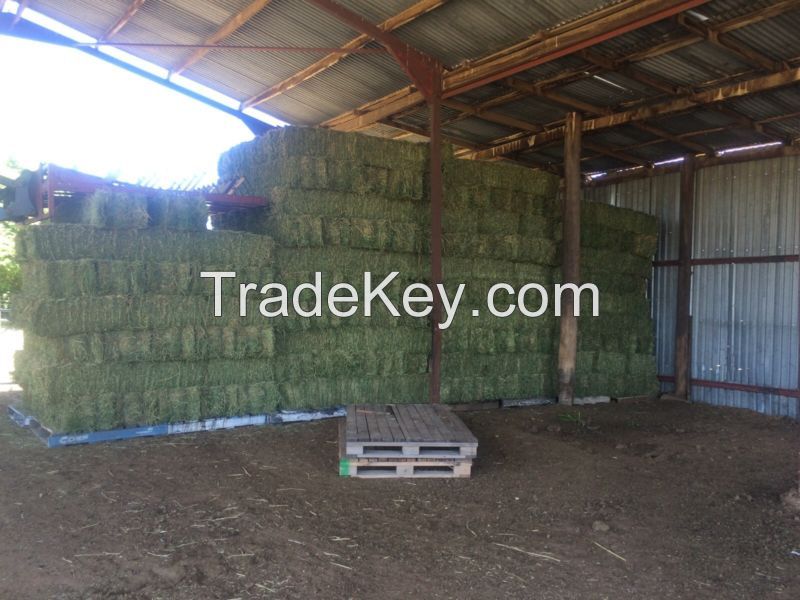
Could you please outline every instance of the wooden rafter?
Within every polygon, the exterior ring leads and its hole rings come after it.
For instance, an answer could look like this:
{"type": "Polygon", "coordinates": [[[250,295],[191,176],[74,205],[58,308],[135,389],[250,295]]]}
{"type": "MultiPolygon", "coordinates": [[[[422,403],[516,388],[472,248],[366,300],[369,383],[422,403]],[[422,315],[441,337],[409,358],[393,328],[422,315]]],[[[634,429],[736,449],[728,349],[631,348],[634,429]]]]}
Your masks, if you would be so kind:
{"type": "MultiPolygon", "coordinates": [[[[591,46],[705,3],[705,0],[664,1],[652,0],[622,0],[576,21],[542,32],[523,42],[481,59],[445,72],[443,80],[444,98],[452,97],[470,90],[514,75],[518,73],[567,55],[573,54],[591,46]]],[[[323,126],[348,131],[360,129],[422,102],[422,93],[409,86],[344,114],[324,122],[323,126]]]]}
{"type": "MultiPolygon", "coordinates": [[[[800,82],[800,68],[793,68],[744,81],[714,88],[701,92],[672,99],[655,104],[601,116],[584,121],[583,127],[587,132],[647,120],[663,115],[691,109],[702,105],[720,102],[782,87],[800,82]]],[[[474,158],[492,158],[513,152],[530,149],[546,142],[561,139],[564,131],[563,126],[518,140],[504,144],[476,153],[474,158]]]]}
{"type": "MultiPolygon", "coordinates": [[[[724,34],[773,18],[791,10],[800,7],[800,0],[783,0],[767,7],[758,9],[723,22],[714,27],[717,35],[724,34]]],[[[664,41],[658,44],[652,45],[641,51],[630,55],[627,59],[632,62],[636,62],[659,56],[691,45],[705,39],[703,34],[699,32],[693,32],[680,37],[664,41]]]]}
{"type": "Polygon", "coordinates": [[[113,37],[124,27],[125,27],[134,16],[141,8],[144,4],[146,0],[132,0],[122,16],[114,23],[109,27],[99,39],[101,41],[108,41],[113,37]]]}
{"type": "MultiPolygon", "coordinates": [[[[213,33],[204,40],[203,46],[212,46],[218,44],[234,33],[269,4],[272,0],[253,0],[247,5],[228,19],[213,33]]],[[[175,65],[171,70],[171,75],[178,75],[199,61],[211,51],[211,48],[198,48],[187,57],[175,65]]]]}
{"type": "MultiPolygon", "coordinates": [[[[452,109],[460,111],[463,115],[477,117],[494,123],[529,132],[544,132],[544,127],[539,124],[527,122],[522,120],[464,103],[452,100],[446,100],[442,103],[452,109]]],[[[587,141],[586,148],[628,163],[641,166],[647,164],[644,160],[631,155],[622,149],[587,141]]]]}
{"type": "MultiPolygon", "coordinates": [[[[613,113],[613,109],[596,105],[570,97],[562,93],[548,90],[542,90],[536,85],[513,79],[509,79],[507,83],[510,87],[518,91],[541,97],[571,109],[576,109],[585,113],[595,115],[607,115],[613,113]]],[[[688,140],[681,139],[658,127],[637,122],[632,124],[642,130],[679,144],[693,151],[712,154],[714,149],[688,140]]]]}
{"type": "MultiPolygon", "coordinates": [[[[623,59],[615,61],[601,57],[594,53],[584,53],[584,58],[594,64],[600,64],[609,70],[616,70],[639,82],[670,95],[685,94],[691,90],[677,88],[668,82],[657,77],[646,73],[623,59]]],[[[711,105],[709,109],[725,114],[739,124],[777,140],[785,141],[785,136],[773,128],[761,126],[743,115],[721,105],[711,105]]],[[[710,155],[714,154],[708,146],[704,148],[694,142],[678,139],[667,131],[640,123],[635,125],[640,129],[647,131],[671,141],[678,143],[691,150],[703,152],[710,155]]]]}
{"type": "MultiPolygon", "coordinates": [[[[339,52],[329,54],[295,74],[244,101],[241,106],[243,109],[255,106],[278,96],[309,80],[339,62],[348,52],[361,48],[373,39],[369,35],[362,34],[343,44],[339,52]]],[[[384,31],[391,32],[407,24],[444,4],[448,0],[420,0],[405,10],[381,22],[378,27],[384,31]]]]}
{"type": "Polygon", "coordinates": [[[768,72],[779,70],[787,66],[769,57],[747,45],[733,38],[729,34],[721,33],[718,28],[710,27],[693,19],[686,15],[678,15],[677,21],[683,28],[715,46],[735,55],[739,60],[768,72]]]}
{"type": "MultiPolygon", "coordinates": [[[[415,135],[425,137],[429,137],[429,130],[400,122],[395,119],[386,119],[381,123],[400,130],[405,134],[410,135],[415,135]]],[[[484,144],[481,144],[455,136],[443,133],[441,138],[445,141],[456,146],[473,150],[479,150],[488,147],[484,144]]]]}
{"type": "Polygon", "coordinates": [[[25,10],[26,10],[29,4],[29,0],[19,0],[16,11],[14,17],[12,21],[11,27],[14,27],[21,19],[25,10]]]}

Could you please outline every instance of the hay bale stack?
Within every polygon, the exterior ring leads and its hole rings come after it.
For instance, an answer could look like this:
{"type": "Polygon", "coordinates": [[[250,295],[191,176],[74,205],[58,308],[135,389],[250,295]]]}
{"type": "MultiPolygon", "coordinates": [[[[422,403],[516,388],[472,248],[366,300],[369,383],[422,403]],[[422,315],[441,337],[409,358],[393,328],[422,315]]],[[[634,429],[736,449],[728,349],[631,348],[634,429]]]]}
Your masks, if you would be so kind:
{"type": "MultiPolygon", "coordinates": [[[[213,227],[268,235],[278,245],[274,267],[276,279],[292,290],[297,284],[313,281],[314,272],[322,272],[323,296],[336,283],[351,283],[363,299],[365,271],[371,272],[375,285],[394,270],[401,273],[386,292],[397,306],[407,284],[426,280],[429,270],[425,175],[428,161],[426,146],[324,130],[283,128],[236,147],[221,157],[219,167],[222,179],[244,179],[240,192],[269,197],[268,208],[235,211],[214,216],[213,227]]],[[[371,317],[335,318],[325,306],[322,317],[310,319],[292,315],[276,320],[276,354],[287,366],[275,372],[285,407],[304,408],[349,403],[424,401],[427,397],[430,336],[426,320],[391,316],[378,302],[371,317]]]]}
{"type": "Polygon", "coordinates": [[[16,357],[16,377],[23,387],[25,401],[36,416],[57,431],[75,432],[263,412],[279,406],[279,391],[274,380],[274,333],[260,317],[238,318],[238,291],[230,281],[224,287],[224,319],[214,319],[213,282],[199,277],[200,271],[239,268],[254,281],[272,282],[273,243],[268,237],[243,233],[206,231],[207,211],[197,200],[174,196],[147,198],[104,192],[70,202],[56,222],[23,228],[17,237],[17,252],[23,275],[22,293],[14,299],[15,318],[25,331],[25,347],[16,357]]]}
{"type": "MultiPolygon", "coordinates": [[[[468,161],[449,160],[444,164],[445,195],[443,219],[443,267],[447,288],[454,290],[459,283],[466,284],[462,306],[452,326],[443,333],[442,396],[445,402],[467,402],[494,399],[530,398],[554,395],[555,369],[553,350],[557,341],[556,321],[551,312],[538,318],[527,318],[519,313],[503,318],[490,315],[486,302],[488,291],[495,283],[507,283],[517,289],[531,281],[550,287],[555,278],[558,256],[557,179],[547,174],[509,165],[468,161]]],[[[496,296],[498,310],[517,300],[500,291],[496,296]]]]}
{"type": "MultiPolygon", "coordinates": [[[[26,334],[25,350],[17,357],[17,375],[32,411],[52,428],[70,432],[354,403],[427,401],[429,384],[430,324],[426,318],[393,317],[377,302],[371,316],[335,317],[324,303],[327,292],[335,283],[350,283],[363,299],[365,271],[377,282],[394,270],[400,273],[387,292],[398,307],[406,285],[430,279],[428,147],[326,130],[284,128],[234,148],[220,157],[219,170],[223,180],[244,180],[237,193],[268,197],[269,206],[214,215],[214,231],[205,231],[207,216],[203,201],[177,196],[142,197],[103,193],[65,203],[56,223],[25,228],[17,238],[24,285],[14,311],[26,334]],[[266,320],[259,312],[256,294],[245,318],[239,317],[239,283],[282,283],[290,289],[313,280],[314,272],[322,272],[323,309],[320,317],[289,316],[266,320]],[[223,282],[223,318],[214,318],[213,282],[199,278],[200,271],[237,271],[237,279],[223,282]]],[[[517,312],[505,319],[490,315],[485,301],[490,286],[505,282],[517,289],[533,281],[549,289],[559,280],[561,226],[555,177],[520,167],[456,160],[444,149],[443,275],[450,298],[462,282],[467,287],[452,326],[443,332],[443,401],[456,402],[555,396],[558,329],[551,292],[547,313],[534,319],[517,312]]],[[[656,386],[652,331],[645,292],[655,241],[655,221],[651,217],[598,204],[586,204],[582,220],[583,279],[601,287],[601,317],[580,317],[578,396],[650,393],[656,386]]],[[[500,308],[518,300],[501,293],[496,297],[500,308]]],[[[538,296],[531,292],[529,309],[538,307],[538,296]]]]}
{"type": "MultiPolygon", "coordinates": [[[[658,389],[654,351],[654,336],[647,293],[647,281],[651,273],[651,261],[656,251],[657,237],[657,223],[655,218],[639,212],[597,203],[585,203],[582,208],[581,244],[582,248],[582,279],[597,284],[600,291],[600,317],[581,316],[579,324],[579,351],[576,376],[576,394],[581,396],[606,395],[621,397],[656,393],[658,389]]],[[[585,301],[582,306],[582,315],[592,308],[585,301]]]]}

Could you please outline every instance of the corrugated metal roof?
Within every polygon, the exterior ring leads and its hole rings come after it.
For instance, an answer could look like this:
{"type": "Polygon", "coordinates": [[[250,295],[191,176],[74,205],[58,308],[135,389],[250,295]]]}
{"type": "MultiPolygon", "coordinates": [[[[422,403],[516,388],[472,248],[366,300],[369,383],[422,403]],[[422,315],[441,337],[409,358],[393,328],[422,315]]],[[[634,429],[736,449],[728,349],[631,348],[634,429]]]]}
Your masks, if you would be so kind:
{"type": "MultiPolygon", "coordinates": [[[[569,77],[550,88],[563,96],[609,110],[640,106],[665,96],[662,86],[700,89],[708,85],[763,73],[753,60],[703,40],[632,64],[633,72],[605,72],[579,53],[552,60],[515,76],[522,80],[541,84],[566,73],[569,77]],[[646,78],[662,82],[655,87],[646,78]]],[[[530,38],[541,31],[579,18],[611,3],[603,0],[565,0],[557,3],[540,0],[448,0],[394,31],[395,35],[453,67],[530,38]]],[[[388,54],[351,54],[308,80],[256,107],[291,123],[313,125],[345,113],[409,85],[408,77],[388,54]]],[[[338,47],[357,36],[357,32],[306,0],[274,0],[225,40],[225,44],[242,45],[338,47]]],[[[182,75],[243,102],[314,63],[322,54],[286,52],[253,52],[221,49],[211,51],[182,75]]],[[[251,0],[148,0],[114,39],[118,42],[199,44],[251,0]]],[[[493,105],[489,114],[457,121],[446,132],[484,146],[515,131],[491,118],[493,112],[544,126],[557,125],[570,105],[530,95],[520,95],[507,103],[493,105]]],[[[776,139],[714,111],[700,109],[651,119],[652,123],[675,135],[725,127],[725,131],[707,131],[690,139],[717,148],[776,139]]],[[[740,28],[725,35],[775,60],[800,65],[800,8],[740,28]]],[[[42,0],[31,2],[30,7],[93,37],[98,37],[125,12],[129,0],[42,0]]],[[[594,45],[591,52],[610,61],[689,35],[677,20],[671,17],[594,45]]],[[[627,126],[622,130],[596,135],[597,142],[625,148],[627,153],[647,161],[665,160],[687,149],[674,141],[653,142],[653,136],[627,126]]],[[[726,103],[746,117],[757,121],[793,111],[800,103],[800,94],[796,87],[737,99],[726,103]]],[[[775,3],[768,0],[711,0],[688,14],[706,25],[717,25],[775,3]]],[[[374,24],[416,5],[416,0],[338,0],[374,24]]],[[[129,52],[169,69],[191,54],[191,50],[170,48],[134,48],[129,52]]],[[[510,88],[501,81],[462,94],[456,99],[476,106],[510,92],[510,88]]],[[[800,118],[789,118],[769,124],[770,132],[792,138],[800,136],[800,118]]],[[[425,109],[400,117],[416,127],[425,128],[425,109]]],[[[550,147],[525,153],[528,157],[557,160],[550,147]]],[[[586,160],[594,168],[619,163],[618,157],[586,160]]],[[[371,134],[389,136],[395,131],[384,124],[368,128],[371,134]]]]}

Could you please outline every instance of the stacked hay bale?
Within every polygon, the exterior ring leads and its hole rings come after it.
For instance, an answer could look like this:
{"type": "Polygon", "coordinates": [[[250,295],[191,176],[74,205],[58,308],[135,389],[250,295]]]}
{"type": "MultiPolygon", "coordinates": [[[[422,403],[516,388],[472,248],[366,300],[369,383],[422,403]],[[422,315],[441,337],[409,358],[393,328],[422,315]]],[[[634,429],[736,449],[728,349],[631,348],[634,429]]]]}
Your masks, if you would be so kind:
{"type": "Polygon", "coordinates": [[[594,283],[600,291],[600,317],[591,317],[591,305],[587,294],[582,297],[582,315],[579,322],[579,348],[576,377],[576,395],[581,396],[606,395],[621,397],[656,393],[658,389],[654,351],[654,336],[647,293],[647,282],[651,272],[651,261],[656,251],[657,237],[657,223],[654,217],[638,212],[598,203],[584,203],[582,208],[581,255],[581,275],[584,282],[594,283]]]}
{"type": "MultiPolygon", "coordinates": [[[[25,349],[18,357],[17,374],[32,412],[51,428],[70,432],[355,403],[424,402],[428,397],[431,333],[429,319],[391,315],[379,300],[372,304],[372,316],[363,315],[364,272],[371,273],[374,286],[392,271],[400,272],[386,292],[399,308],[405,287],[430,280],[428,147],[326,130],[285,128],[234,148],[220,158],[220,178],[242,182],[237,193],[268,197],[269,206],[214,215],[214,231],[206,231],[207,212],[204,203],[173,197],[151,198],[103,193],[60,206],[57,222],[24,228],[17,240],[25,287],[13,306],[26,335],[25,349]],[[288,315],[267,319],[257,310],[261,293],[252,294],[246,317],[239,317],[239,283],[281,283],[291,292],[298,284],[313,282],[315,272],[323,273],[320,316],[302,317],[290,305],[288,315]],[[355,316],[336,317],[326,304],[328,290],[337,283],[352,284],[361,300],[355,316]],[[223,317],[214,317],[213,282],[199,277],[200,271],[236,271],[237,278],[223,283],[223,317]]],[[[444,162],[443,275],[449,298],[466,283],[457,314],[443,334],[442,397],[448,403],[555,396],[558,331],[552,287],[559,279],[561,227],[555,177],[504,164],[455,160],[447,149],[444,162]],[[529,283],[541,284],[550,293],[548,310],[535,319],[517,312],[505,318],[490,315],[486,303],[488,288],[502,282],[517,290],[529,283]]],[[[651,323],[645,289],[655,242],[655,220],[645,215],[591,203],[582,212],[583,280],[600,286],[600,317],[580,317],[577,394],[623,396],[651,392],[656,384],[651,323]]],[[[519,301],[501,290],[496,296],[498,310],[519,301]]],[[[539,308],[541,297],[529,291],[528,310],[539,308]]],[[[311,295],[303,294],[303,308],[312,309],[311,295]]]]}
{"type": "Polygon", "coordinates": [[[214,217],[214,228],[242,230],[273,237],[278,248],[274,265],[276,278],[290,290],[302,283],[314,281],[315,272],[322,272],[323,311],[320,317],[305,318],[293,314],[275,319],[277,355],[286,360],[287,368],[275,370],[285,407],[320,407],[348,403],[393,402],[418,402],[427,399],[428,381],[427,371],[430,337],[427,320],[391,316],[379,301],[373,305],[373,316],[335,317],[324,303],[329,289],[339,282],[353,285],[362,299],[364,295],[364,272],[371,272],[373,287],[394,271],[400,272],[386,292],[399,307],[403,289],[412,282],[424,281],[429,270],[426,219],[426,181],[427,150],[425,146],[324,130],[285,128],[234,148],[221,157],[219,169],[222,180],[244,180],[239,192],[269,197],[270,207],[225,213],[214,217]]]}
{"type": "MultiPolygon", "coordinates": [[[[487,293],[494,284],[507,283],[517,290],[531,281],[540,284],[550,291],[557,274],[559,225],[556,199],[558,179],[549,174],[511,165],[449,159],[445,164],[445,197],[443,219],[443,263],[445,283],[453,293],[460,282],[466,284],[464,299],[455,322],[443,335],[443,368],[442,395],[445,402],[467,402],[491,399],[509,399],[553,396],[555,392],[555,367],[554,350],[557,346],[557,328],[551,305],[542,317],[528,318],[518,311],[507,317],[492,316],[487,307],[487,293]]],[[[500,290],[495,296],[497,310],[504,310],[511,304],[517,304],[517,297],[500,290]]],[[[536,291],[527,294],[528,310],[538,310],[541,298],[536,291]]]]}
{"type": "Polygon", "coordinates": [[[248,272],[254,282],[271,280],[272,241],[265,236],[206,231],[207,212],[203,200],[165,196],[149,198],[102,192],[89,198],[62,203],[57,222],[22,228],[17,238],[17,252],[23,274],[23,290],[14,300],[15,317],[25,332],[24,350],[16,357],[16,378],[23,387],[26,404],[43,423],[58,431],[74,432],[264,412],[275,408],[280,401],[272,376],[273,334],[256,313],[246,320],[238,317],[237,290],[232,283],[225,287],[223,319],[214,318],[213,284],[198,276],[202,270],[230,270],[232,264],[248,272]]]}

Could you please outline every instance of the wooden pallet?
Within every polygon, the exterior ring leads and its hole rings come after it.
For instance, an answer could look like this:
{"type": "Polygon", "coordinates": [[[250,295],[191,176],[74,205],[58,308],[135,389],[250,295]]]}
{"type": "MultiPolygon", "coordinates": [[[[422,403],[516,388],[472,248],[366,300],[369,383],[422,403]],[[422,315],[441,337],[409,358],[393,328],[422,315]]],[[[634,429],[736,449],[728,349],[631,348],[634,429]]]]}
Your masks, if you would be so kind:
{"type": "Polygon", "coordinates": [[[476,456],[478,443],[475,437],[455,414],[447,406],[427,404],[389,404],[385,405],[352,405],[347,407],[346,426],[344,441],[344,456],[351,458],[382,458],[453,459],[470,460],[476,456]]]}
{"type": "Polygon", "coordinates": [[[472,460],[466,460],[402,459],[370,459],[345,457],[340,460],[339,465],[340,475],[344,477],[367,478],[469,478],[471,473],[472,460]]]}

